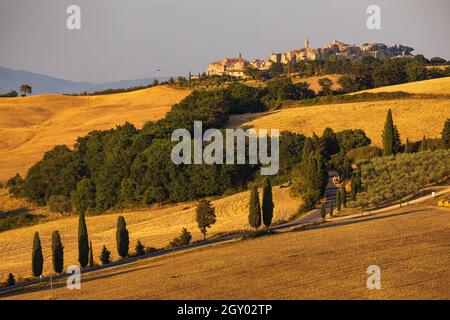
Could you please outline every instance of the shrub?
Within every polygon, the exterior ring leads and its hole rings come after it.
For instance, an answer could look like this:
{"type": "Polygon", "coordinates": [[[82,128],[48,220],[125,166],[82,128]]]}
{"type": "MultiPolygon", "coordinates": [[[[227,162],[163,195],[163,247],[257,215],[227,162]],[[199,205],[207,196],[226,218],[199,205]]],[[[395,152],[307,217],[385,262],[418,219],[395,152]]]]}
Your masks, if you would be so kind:
{"type": "Polygon", "coordinates": [[[135,254],[138,256],[144,255],[146,252],[145,244],[144,246],[139,239],[138,241],[137,239],[137,242],[135,248],[135,254]]]}
{"type": "Polygon", "coordinates": [[[183,228],[180,236],[175,238],[174,239],[170,244],[170,247],[175,248],[175,247],[179,247],[190,244],[192,237],[191,233],[185,228],[183,228]]]}
{"type": "Polygon", "coordinates": [[[99,254],[99,258],[102,264],[105,265],[109,264],[111,261],[111,257],[110,259],[111,253],[104,244],[100,256],[99,254]]]}
{"type": "Polygon", "coordinates": [[[72,211],[72,207],[70,201],[67,196],[61,195],[53,195],[48,199],[47,203],[51,212],[58,212],[62,213],[67,212],[67,213],[72,211]]]}
{"type": "Polygon", "coordinates": [[[198,205],[196,209],[196,221],[201,232],[202,232],[204,240],[206,240],[206,236],[207,228],[210,228],[216,221],[216,219],[215,210],[210,201],[206,200],[201,200],[198,205]]]}
{"type": "Polygon", "coordinates": [[[6,285],[8,286],[12,286],[16,284],[16,281],[14,275],[11,273],[9,273],[6,281],[6,285]]]}

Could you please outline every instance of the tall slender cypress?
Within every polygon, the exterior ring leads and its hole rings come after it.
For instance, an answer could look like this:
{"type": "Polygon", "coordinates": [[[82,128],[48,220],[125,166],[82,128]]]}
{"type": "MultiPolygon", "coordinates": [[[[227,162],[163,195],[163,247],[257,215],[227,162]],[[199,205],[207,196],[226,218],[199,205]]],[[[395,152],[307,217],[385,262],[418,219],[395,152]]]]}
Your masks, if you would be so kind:
{"type": "Polygon", "coordinates": [[[116,238],[116,242],[118,254],[123,258],[127,256],[128,255],[129,247],[129,234],[127,229],[125,220],[123,216],[119,216],[118,219],[117,223],[116,238]]]}
{"type": "Polygon", "coordinates": [[[80,264],[81,267],[84,268],[88,265],[89,255],[89,246],[88,233],[85,218],[84,212],[80,212],[79,216],[78,235],[78,260],[80,264]]]}
{"type": "Polygon", "coordinates": [[[274,205],[273,200],[272,189],[271,185],[270,180],[269,178],[266,178],[264,182],[263,194],[262,203],[262,213],[263,221],[264,225],[268,228],[271,224],[273,216],[274,205]]]}
{"type": "Polygon", "coordinates": [[[53,270],[58,274],[59,274],[63,271],[64,263],[64,248],[61,241],[60,235],[58,231],[54,231],[52,235],[52,243],[51,247],[52,251],[52,256],[53,270]]]}
{"type": "Polygon", "coordinates": [[[340,189],[337,190],[336,199],[336,206],[338,211],[341,211],[341,198],[340,189]]]}
{"type": "Polygon", "coordinates": [[[261,223],[261,211],[258,190],[255,184],[252,189],[250,194],[249,213],[248,220],[249,218],[249,225],[253,228],[257,229],[260,227],[261,223]]]}
{"type": "Polygon", "coordinates": [[[35,231],[33,244],[32,259],[32,270],[33,276],[38,277],[42,275],[43,269],[43,259],[42,248],[39,233],[35,231]]]}
{"type": "Polygon", "coordinates": [[[89,242],[89,259],[88,264],[89,268],[93,268],[94,266],[93,250],[92,246],[92,242],[89,242]]]}
{"type": "Polygon", "coordinates": [[[393,121],[392,112],[389,108],[382,136],[383,140],[383,155],[386,156],[395,155],[398,151],[400,144],[400,137],[397,129],[393,121]]]}
{"type": "Polygon", "coordinates": [[[345,186],[343,186],[341,194],[341,205],[345,208],[346,208],[347,196],[347,194],[345,186]]]}

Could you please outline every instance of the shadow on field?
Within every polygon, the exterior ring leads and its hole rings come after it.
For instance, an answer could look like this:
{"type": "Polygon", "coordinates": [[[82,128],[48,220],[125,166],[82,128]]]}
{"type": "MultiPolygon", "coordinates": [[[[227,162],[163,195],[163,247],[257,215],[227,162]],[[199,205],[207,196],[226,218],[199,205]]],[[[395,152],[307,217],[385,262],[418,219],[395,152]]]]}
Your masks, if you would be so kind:
{"type": "MultiPolygon", "coordinates": [[[[81,287],[85,283],[101,279],[104,279],[116,276],[130,273],[136,271],[144,270],[158,267],[163,265],[159,264],[158,265],[154,265],[135,268],[131,268],[127,270],[115,272],[111,272],[107,274],[97,275],[84,279],[81,275],[81,287]]],[[[34,288],[24,289],[10,292],[3,295],[6,296],[12,296],[26,293],[30,293],[44,291],[50,291],[50,284],[46,283],[48,284],[42,285],[34,288]]],[[[53,284],[53,289],[63,288],[66,287],[66,277],[63,281],[53,284]]],[[[75,294],[78,290],[73,290],[75,294]]]]}
{"type": "Polygon", "coordinates": [[[321,229],[338,227],[346,225],[349,225],[371,221],[386,219],[407,215],[420,212],[425,212],[428,210],[425,208],[423,209],[418,209],[405,212],[401,213],[394,213],[386,215],[364,216],[354,218],[350,220],[332,222],[315,226],[310,226],[302,228],[295,229],[290,232],[300,232],[304,231],[321,229]]]}

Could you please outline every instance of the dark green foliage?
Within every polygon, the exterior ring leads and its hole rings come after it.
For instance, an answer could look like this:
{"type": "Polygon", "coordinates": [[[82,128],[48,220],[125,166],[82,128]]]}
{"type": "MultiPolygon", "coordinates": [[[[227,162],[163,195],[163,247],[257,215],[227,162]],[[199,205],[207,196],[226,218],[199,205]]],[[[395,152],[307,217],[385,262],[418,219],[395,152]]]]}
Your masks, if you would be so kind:
{"type": "Polygon", "coordinates": [[[347,153],[348,158],[353,162],[357,162],[363,160],[367,160],[371,159],[375,157],[382,156],[383,152],[383,150],[377,147],[371,146],[367,146],[365,147],[361,147],[349,150],[347,153]]]}
{"type": "Polygon", "coordinates": [[[259,89],[248,86],[238,83],[232,83],[225,91],[225,99],[230,103],[229,112],[231,114],[237,114],[263,111],[265,107],[260,100],[262,94],[259,89]]]}
{"type": "Polygon", "coordinates": [[[280,166],[278,174],[282,176],[290,174],[295,165],[301,162],[304,144],[306,138],[303,134],[298,134],[287,131],[282,131],[280,134],[279,157],[280,162],[280,166]]]}
{"type": "Polygon", "coordinates": [[[51,247],[52,253],[52,257],[53,269],[55,273],[59,274],[63,271],[64,263],[64,248],[61,241],[60,235],[58,231],[54,231],[52,235],[52,243],[51,247]]]}
{"type": "Polygon", "coordinates": [[[50,211],[54,212],[65,213],[63,212],[69,213],[72,211],[72,207],[69,198],[63,195],[51,195],[47,202],[50,210],[50,211]]]}
{"type": "Polygon", "coordinates": [[[424,80],[427,78],[427,71],[426,66],[423,62],[416,60],[412,61],[406,65],[406,71],[407,77],[409,82],[424,80]]]}
{"type": "Polygon", "coordinates": [[[320,78],[318,81],[319,86],[320,84],[321,89],[319,93],[319,95],[332,95],[333,93],[332,87],[333,83],[331,79],[324,77],[326,78],[320,78]]]}
{"type": "Polygon", "coordinates": [[[314,209],[315,205],[319,202],[320,198],[320,192],[321,191],[317,190],[308,189],[303,192],[302,195],[303,202],[300,207],[298,212],[302,214],[302,213],[306,213],[313,209],[314,209]]]}
{"type": "Polygon", "coordinates": [[[347,193],[346,188],[344,185],[341,191],[341,203],[344,208],[346,208],[347,200],[347,193]]]}
{"type": "Polygon", "coordinates": [[[120,206],[123,207],[129,206],[134,207],[138,201],[137,192],[137,186],[134,180],[130,178],[126,178],[122,180],[119,192],[118,199],[120,206]]]}
{"type": "Polygon", "coordinates": [[[179,247],[190,244],[192,237],[191,233],[185,228],[183,228],[180,236],[175,238],[174,239],[170,244],[170,245],[172,248],[179,247]]]}
{"type": "Polygon", "coordinates": [[[43,259],[42,248],[40,239],[39,234],[38,232],[35,232],[33,244],[32,257],[32,272],[33,276],[38,277],[42,275],[43,269],[43,259]]]}
{"type": "Polygon", "coordinates": [[[16,284],[16,281],[14,275],[11,273],[9,273],[6,281],[6,285],[8,286],[12,286],[16,284]]]}
{"type": "Polygon", "coordinates": [[[278,108],[284,100],[298,100],[311,98],[315,96],[315,92],[309,89],[309,84],[305,82],[301,83],[293,84],[291,78],[279,78],[281,79],[272,80],[267,83],[266,88],[266,93],[261,100],[267,108],[278,108]]]}
{"type": "Polygon", "coordinates": [[[321,138],[321,143],[323,144],[326,154],[328,160],[332,155],[333,155],[339,152],[340,151],[340,147],[339,142],[336,135],[332,129],[328,127],[324,130],[324,131],[321,138]]]}
{"type": "Polygon", "coordinates": [[[448,165],[448,160],[450,156],[450,151],[441,149],[434,151],[427,151],[409,154],[399,154],[395,157],[385,157],[375,158],[361,165],[361,186],[365,193],[361,192],[357,195],[359,200],[364,199],[371,204],[375,205],[401,198],[407,195],[415,194],[423,187],[439,181],[450,174],[450,168],[448,165]]]}
{"type": "Polygon", "coordinates": [[[89,242],[89,259],[88,264],[89,268],[93,268],[95,264],[94,261],[94,257],[93,253],[92,242],[89,242]]]}
{"type": "Polygon", "coordinates": [[[322,219],[323,217],[323,220],[326,216],[326,209],[324,204],[322,204],[320,210],[320,215],[322,219]]]}
{"type": "Polygon", "coordinates": [[[331,200],[329,203],[329,212],[330,216],[333,216],[333,208],[334,210],[333,206],[333,202],[331,200]]]}
{"type": "Polygon", "coordinates": [[[450,118],[448,118],[445,122],[444,127],[441,134],[443,143],[445,148],[450,148],[450,118]]]}
{"type": "Polygon", "coordinates": [[[24,182],[20,174],[17,173],[16,175],[7,181],[6,186],[9,190],[9,193],[16,197],[16,198],[21,197],[24,195],[24,182]]]}
{"type": "Polygon", "coordinates": [[[24,186],[24,194],[29,200],[41,205],[45,205],[49,197],[53,195],[59,195],[70,196],[70,192],[75,189],[76,184],[86,172],[86,169],[79,154],[73,152],[65,145],[63,146],[55,146],[52,150],[45,153],[43,160],[32,166],[28,171],[24,186]]]}
{"type": "Polygon", "coordinates": [[[248,218],[249,224],[252,228],[258,229],[261,225],[261,210],[259,196],[258,190],[256,186],[257,185],[253,185],[252,189],[251,189],[249,205],[249,214],[248,218]]]}
{"type": "Polygon", "coordinates": [[[17,91],[13,90],[12,90],[8,92],[3,94],[0,94],[0,97],[17,97],[18,95],[17,91]]]}
{"type": "Polygon", "coordinates": [[[342,180],[346,180],[350,179],[352,171],[351,162],[349,158],[346,154],[340,153],[339,153],[332,156],[330,161],[329,164],[338,172],[341,179],[342,180]]]}
{"type": "Polygon", "coordinates": [[[138,238],[135,248],[135,252],[137,256],[140,256],[145,254],[146,252],[145,247],[139,239],[138,238]]]}
{"type": "Polygon", "coordinates": [[[268,179],[267,177],[264,182],[263,190],[262,205],[262,216],[264,225],[268,228],[271,224],[273,216],[274,205],[273,201],[272,188],[269,177],[268,179]]]}
{"type": "Polygon", "coordinates": [[[336,133],[336,138],[337,138],[340,150],[347,152],[352,149],[371,145],[371,140],[366,136],[365,132],[361,129],[348,129],[336,133]]]}
{"type": "Polygon", "coordinates": [[[210,228],[216,221],[216,219],[215,210],[210,201],[206,200],[200,200],[198,205],[196,209],[196,221],[199,228],[203,235],[204,239],[205,240],[206,240],[206,236],[207,228],[210,228]]]}
{"type": "Polygon", "coordinates": [[[28,213],[24,213],[16,216],[13,215],[0,218],[0,232],[9,230],[20,227],[33,225],[39,222],[39,220],[40,216],[33,214],[28,213]]]}
{"type": "Polygon", "coordinates": [[[302,194],[306,193],[309,190],[318,190],[320,195],[322,194],[328,182],[328,169],[326,160],[324,156],[324,152],[322,148],[318,146],[314,146],[315,143],[312,138],[308,138],[305,142],[303,153],[303,159],[296,173],[298,180],[295,189],[302,194]]]}
{"type": "Polygon", "coordinates": [[[117,223],[116,236],[116,243],[118,254],[123,258],[124,258],[128,255],[129,247],[129,234],[127,229],[125,220],[123,216],[119,216],[118,219],[117,223]]]}
{"type": "Polygon", "coordinates": [[[82,211],[79,215],[78,234],[78,260],[80,264],[81,267],[84,268],[88,265],[89,253],[89,246],[88,233],[85,219],[85,215],[82,211]]]}
{"type": "Polygon", "coordinates": [[[336,199],[336,206],[338,211],[341,211],[341,193],[340,189],[337,190],[336,199]]]}
{"type": "Polygon", "coordinates": [[[400,137],[398,131],[393,121],[391,109],[389,109],[387,115],[387,116],[382,136],[383,140],[383,155],[386,156],[395,155],[399,150],[400,144],[401,146],[400,137]]]}
{"type": "Polygon", "coordinates": [[[82,213],[87,214],[95,208],[95,188],[94,184],[91,179],[85,178],[77,183],[75,190],[71,192],[71,202],[73,207],[77,213],[82,213]]]}
{"type": "Polygon", "coordinates": [[[111,263],[111,253],[104,244],[101,251],[101,254],[99,256],[100,262],[101,260],[102,265],[106,265],[110,263],[111,263]]]}

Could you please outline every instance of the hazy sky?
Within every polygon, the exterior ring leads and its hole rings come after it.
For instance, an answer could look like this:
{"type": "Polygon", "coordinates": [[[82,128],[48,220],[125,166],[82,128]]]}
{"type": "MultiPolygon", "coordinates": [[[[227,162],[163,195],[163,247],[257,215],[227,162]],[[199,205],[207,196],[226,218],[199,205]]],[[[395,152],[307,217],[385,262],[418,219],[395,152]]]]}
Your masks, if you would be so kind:
{"type": "Polygon", "coordinates": [[[311,47],[320,47],[335,39],[359,45],[365,42],[401,43],[415,48],[415,52],[430,57],[438,55],[450,60],[450,43],[449,39],[450,23],[450,0],[316,0],[310,1],[286,0],[0,0],[0,66],[25,70],[78,81],[102,82],[155,76],[155,69],[161,69],[161,75],[171,75],[186,74],[190,70],[194,73],[204,70],[208,62],[228,56],[236,56],[240,51],[245,58],[266,58],[271,51],[280,51],[303,47],[304,38],[309,37],[311,47]],[[381,6],[381,30],[369,31],[366,26],[366,9],[371,3],[381,6]],[[66,25],[66,9],[71,3],[81,7],[81,30],[67,30],[66,25]]]}

